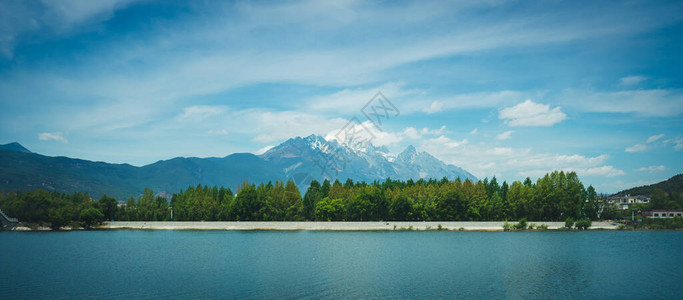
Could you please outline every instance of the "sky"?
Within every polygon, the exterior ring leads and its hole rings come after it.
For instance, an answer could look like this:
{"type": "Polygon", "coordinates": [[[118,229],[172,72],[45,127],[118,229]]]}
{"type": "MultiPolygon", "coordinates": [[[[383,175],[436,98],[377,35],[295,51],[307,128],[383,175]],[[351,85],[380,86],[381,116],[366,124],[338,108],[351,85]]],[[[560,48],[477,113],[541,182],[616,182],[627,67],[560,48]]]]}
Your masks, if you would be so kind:
{"type": "Polygon", "coordinates": [[[0,5],[0,143],[19,142],[33,152],[139,166],[179,156],[220,157],[239,152],[259,153],[290,138],[315,134],[331,137],[353,120],[359,120],[374,132],[372,143],[398,153],[410,144],[481,178],[494,176],[509,182],[558,170],[576,171],[584,183],[606,193],[664,180],[683,171],[683,1],[284,1],[157,1],[103,0],[23,1],[1,0],[0,5]],[[398,110],[373,127],[362,111],[379,91],[398,110]]]}

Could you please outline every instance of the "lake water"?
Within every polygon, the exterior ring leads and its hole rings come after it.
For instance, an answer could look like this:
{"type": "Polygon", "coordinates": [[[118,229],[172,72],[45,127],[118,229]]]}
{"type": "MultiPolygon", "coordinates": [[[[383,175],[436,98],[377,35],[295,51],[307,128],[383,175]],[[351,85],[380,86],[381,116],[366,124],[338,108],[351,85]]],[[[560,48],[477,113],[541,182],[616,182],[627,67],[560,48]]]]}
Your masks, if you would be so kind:
{"type": "Polygon", "coordinates": [[[545,299],[592,298],[683,298],[683,232],[616,232],[612,231],[495,233],[477,232],[411,232],[231,231],[80,231],[76,232],[0,232],[0,299],[45,298],[324,298],[541,298],[545,299]]]}

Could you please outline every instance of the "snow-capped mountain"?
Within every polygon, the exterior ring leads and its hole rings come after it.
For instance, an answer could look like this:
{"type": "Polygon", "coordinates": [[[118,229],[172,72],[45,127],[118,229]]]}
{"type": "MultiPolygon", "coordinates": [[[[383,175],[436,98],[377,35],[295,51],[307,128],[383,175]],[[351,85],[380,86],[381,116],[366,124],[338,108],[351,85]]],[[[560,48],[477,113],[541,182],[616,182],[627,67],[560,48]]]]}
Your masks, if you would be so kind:
{"type": "Polygon", "coordinates": [[[418,152],[413,146],[409,146],[403,151],[397,155],[392,154],[386,147],[377,147],[369,143],[360,146],[352,147],[339,143],[336,139],[326,140],[323,136],[311,135],[304,138],[300,137],[292,138],[260,155],[261,158],[274,164],[284,172],[287,177],[308,177],[320,180],[326,178],[343,180],[348,178],[367,181],[380,180],[388,178],[405,180],[409,179],[432,178],[438,179],[446,177],[452,180],[456,178],[477,180],[475,176],[459,167],[446,164],[426,152],[418,152]]]}
{"type": "Polygon", "coordinates": [[[193,157],[178,157],[139,167],[123,164],[113,164],[62,157],[51,157],[33,153],[17,143],[0,145],[0,190],[8,191],[27,190],[38,188],[62,192],[86,192],[97,198],[105,194],[121,199],[139,195],[147,188],[170,195],[190,186],[202,185],[230,187],[234,190],[245,180],[256,183],[278,180],[294,180],[303,194],[312,179],[322,180],[326,178],[344,181],[348,178],[368,182],[389,178],[406,180],[423,178],[476,179],[473,175],[458,167],[444,163],[425,152],[419,152],[411,146],[396,156],[385,147],[377,147],[371,144],[348,147],[334,140],[328,141],[320,136],[312,135],[304,138],[298,137],[290,139],[259,156],[249,153],[237,153],[222,157],[199,158],[193,157]]]}

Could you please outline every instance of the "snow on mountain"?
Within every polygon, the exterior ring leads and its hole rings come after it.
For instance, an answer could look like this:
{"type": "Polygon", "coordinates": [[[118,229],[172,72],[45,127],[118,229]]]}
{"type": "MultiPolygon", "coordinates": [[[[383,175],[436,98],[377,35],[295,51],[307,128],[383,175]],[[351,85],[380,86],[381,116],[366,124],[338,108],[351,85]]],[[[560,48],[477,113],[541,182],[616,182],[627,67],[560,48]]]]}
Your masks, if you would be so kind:
{"type": "Polygon", "coordinates": [[[446,164],[426,152],[418,152],[413,146],[409,146],[398,155],[394,155],[385,147],[376,147],[370,143],[353,148],[340,144],[336,139],[327,140],[321,136],[311,135],[305,138],[300,137],[292,138],[260,155],[261,158],[274,164],[284,172],[287,177],[308,177],[312,179],[322,180],[323,178],[344,180],[350,178],[356,181],[363,180],[367,182],[389,178],[402,180],[426,178],[434,178],[438,179],[446,177],[452,180],[456,178],[478,180],[472,174],[456,166],[446,164]]]}

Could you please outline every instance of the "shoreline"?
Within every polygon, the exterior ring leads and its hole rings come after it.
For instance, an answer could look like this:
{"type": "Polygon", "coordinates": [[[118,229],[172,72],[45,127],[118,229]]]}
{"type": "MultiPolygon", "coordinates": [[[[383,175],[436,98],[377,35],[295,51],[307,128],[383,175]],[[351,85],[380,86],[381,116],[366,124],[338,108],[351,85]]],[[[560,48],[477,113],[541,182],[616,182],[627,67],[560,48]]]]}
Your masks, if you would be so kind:
{"type": "MultiPolygon", "coordinates": [[[[302,231],[400,231],[436,231],[440,230],[447,231],[503,231],[504,221],[460,222],[413,222],[409,221],[335,222],[315,222],[311,221],[297,222],[236,222],[221,222],[217,221],[207,222],[179,221],[181,222],[157,221],[117,221],[107,222],[92,229],[111,230],[208,230],[231,231],[302,231]]],[[[616,230],[619,225],[612,222],[594,222],[589,230],[616,230]]],[[[564,229],[564,222],[527,222],[537,226],[544,225],[548,226],[548,230],[564,229]]],[[[528,231],[545,231],[533,229],[528,231]]]]}

